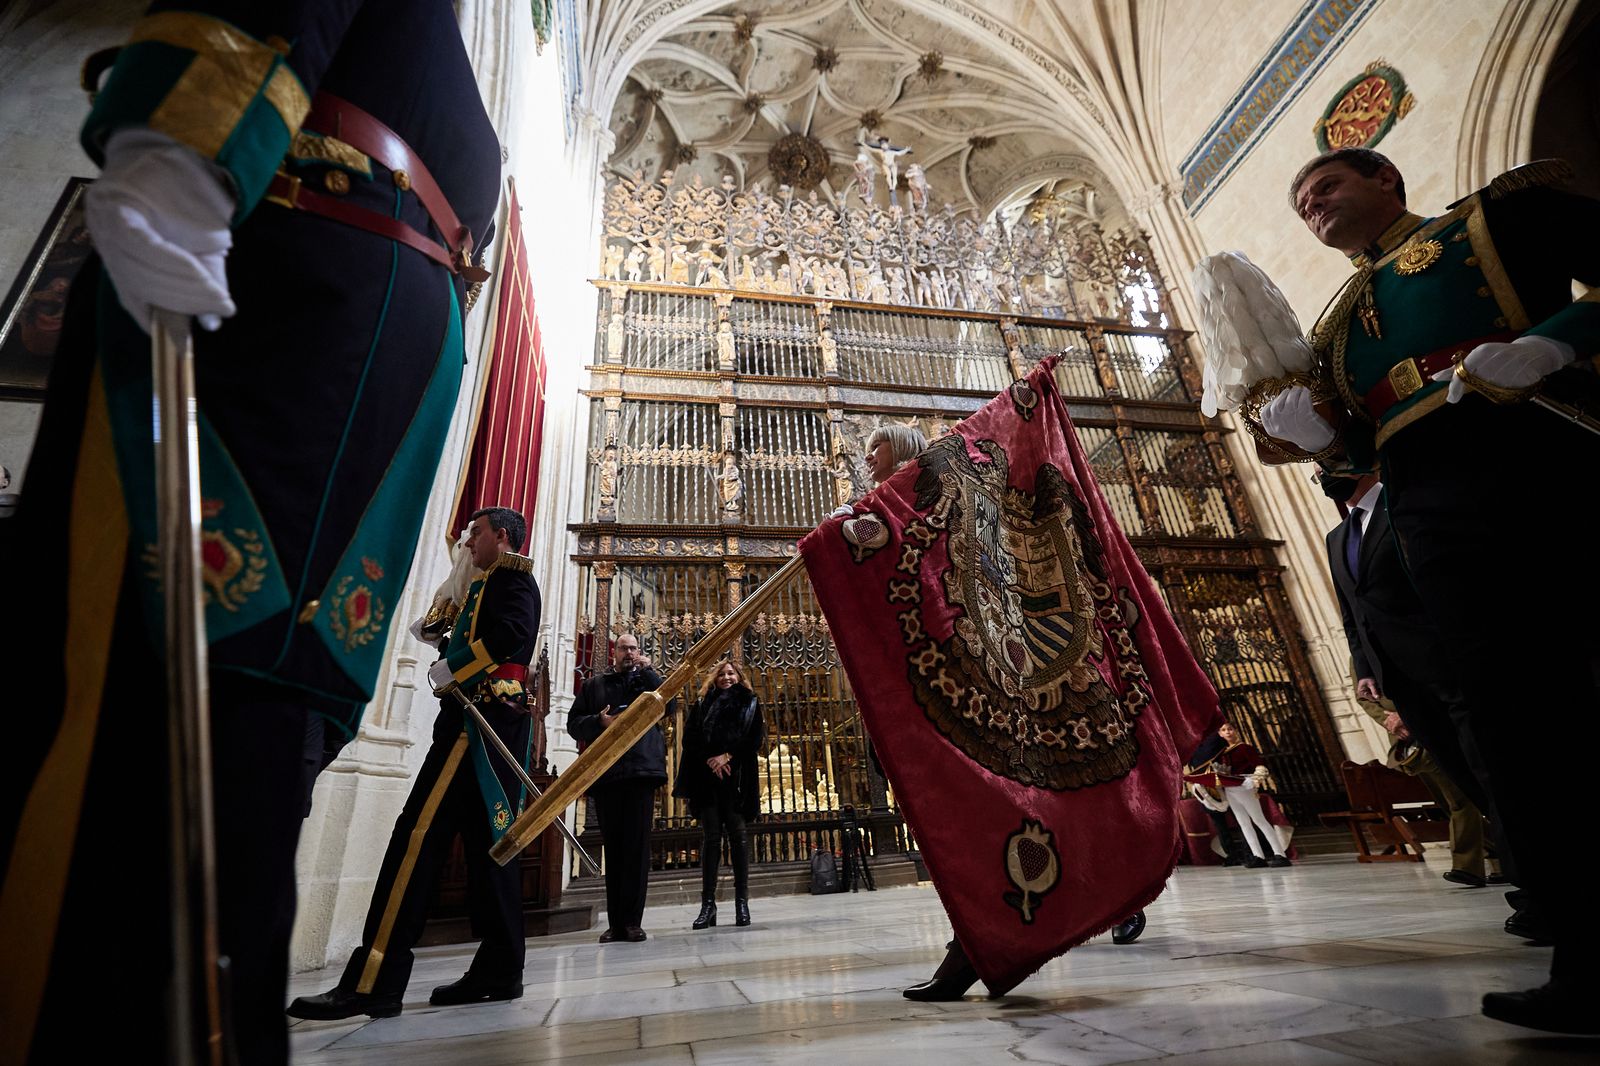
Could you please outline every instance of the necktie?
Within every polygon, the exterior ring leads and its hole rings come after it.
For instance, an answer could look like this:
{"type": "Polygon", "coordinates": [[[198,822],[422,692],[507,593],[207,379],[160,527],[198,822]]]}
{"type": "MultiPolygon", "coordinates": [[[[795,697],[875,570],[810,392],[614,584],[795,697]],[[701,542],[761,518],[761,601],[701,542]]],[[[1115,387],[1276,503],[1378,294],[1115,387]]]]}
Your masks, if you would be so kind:
{"type": "Polygon", "coordinates": [[[1359,580],[1359,560],[1363,531],[1362,517],[1364,512],[1360,507],[1351,512],[1349,533],[1346,542],[1346,558],[1348,570],[1353,580],[1359,580]]]}

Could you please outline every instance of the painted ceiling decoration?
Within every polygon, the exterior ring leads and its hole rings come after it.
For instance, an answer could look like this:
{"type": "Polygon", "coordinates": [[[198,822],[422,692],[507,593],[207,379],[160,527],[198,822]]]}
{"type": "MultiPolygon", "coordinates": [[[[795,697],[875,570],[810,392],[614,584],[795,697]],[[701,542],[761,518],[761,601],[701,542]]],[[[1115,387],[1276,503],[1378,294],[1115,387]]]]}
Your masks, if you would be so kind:
{"type": "Polygon", "coordinates": [[[839,208],[872,207],[915,194],[985,219],[997,213],[1011,221],[1027,210],[1034,222],[1051,212],[1117,227],[1128,219],[1107,181],[1029,71],[1019,67],[1015,46],[951,30],[946,0],[826,0],[798,5],[789,0],[740,0],[688,18],[653,41],[627,71],[627,83],[611,108],[608,123],[616,142],[608,164],[613,177],[658,176],[675,170],[679,183],[697,177],[714,187],[729,175],[738,189],[786,186],[839,208]]]}

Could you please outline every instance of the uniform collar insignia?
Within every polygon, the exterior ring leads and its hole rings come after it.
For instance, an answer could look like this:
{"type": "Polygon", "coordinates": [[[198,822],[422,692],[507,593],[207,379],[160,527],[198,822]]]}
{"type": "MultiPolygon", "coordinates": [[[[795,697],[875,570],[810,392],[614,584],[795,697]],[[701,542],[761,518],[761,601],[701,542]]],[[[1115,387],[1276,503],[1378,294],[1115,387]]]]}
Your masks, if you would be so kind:
{"type": "Polygon", "coordinates": [[[1353,266],[1358,269],[1379,260],[1399,246],[1427,220],[1423,216],[1407,211],[1401,214],[1371,245],[1350,257],[1353,266]]]}

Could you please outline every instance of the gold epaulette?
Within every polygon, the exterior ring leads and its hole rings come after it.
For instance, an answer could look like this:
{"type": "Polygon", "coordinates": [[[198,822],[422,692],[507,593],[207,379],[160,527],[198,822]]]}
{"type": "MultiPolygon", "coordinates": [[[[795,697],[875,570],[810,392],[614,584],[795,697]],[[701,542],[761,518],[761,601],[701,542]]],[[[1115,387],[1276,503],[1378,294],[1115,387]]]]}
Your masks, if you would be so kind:
{"type": "Polygon", "coordinates": [[[1573,178],[1574,170],[1567,161],[1557,158],[1548,158],[1534,161],[1514,168],[1496,177],[1485,190],[1489,199],[1498,199],[1511,193],[1535,187],[1565,184],[1573,178]]]}
{"type": "Polygon", "coordinates": [[[530,557],[509,551],[501,553],[499,557],[485,570],[483,576],[485,580],[496,570],[502,568],[528,574],[533,574],[533,561],[530,557]]]}

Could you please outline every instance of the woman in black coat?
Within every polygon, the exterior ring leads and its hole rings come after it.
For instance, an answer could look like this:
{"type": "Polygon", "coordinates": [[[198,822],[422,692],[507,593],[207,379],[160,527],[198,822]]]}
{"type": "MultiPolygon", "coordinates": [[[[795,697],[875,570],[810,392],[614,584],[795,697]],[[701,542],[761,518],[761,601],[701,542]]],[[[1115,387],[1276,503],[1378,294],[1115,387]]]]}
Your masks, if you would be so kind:
{"type": "Polygon", "coordinates": [[[716,889],[723,835],[727,838],[735,876],[736,925],[749,926],[746,823],[759,815],[759,790],[755,760],[765,738],[765,727],[758,700],[746,683],[740,668],[731,661],[722,663],[703,685],[700,696],[683,724],[682,754],[672,795],[686,800],[704,832],[702,847],[702,908],[692,927],[697,930],[716,925],[716,889]]]}

